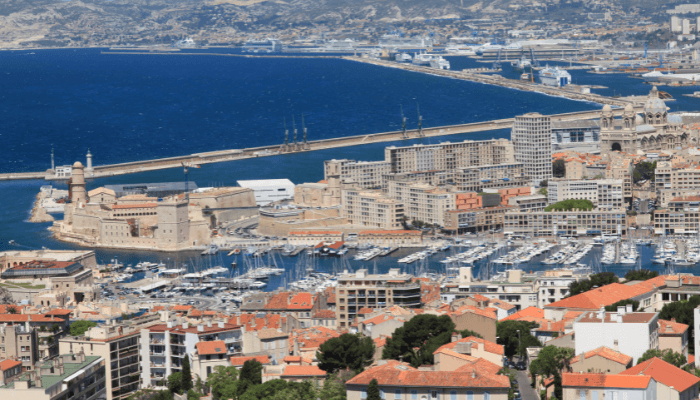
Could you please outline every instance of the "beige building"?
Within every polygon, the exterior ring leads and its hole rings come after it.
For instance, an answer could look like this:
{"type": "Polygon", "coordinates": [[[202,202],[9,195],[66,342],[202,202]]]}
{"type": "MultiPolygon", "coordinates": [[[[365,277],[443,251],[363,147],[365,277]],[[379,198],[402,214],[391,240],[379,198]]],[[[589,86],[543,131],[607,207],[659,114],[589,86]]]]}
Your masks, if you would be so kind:
{"type": "Polygon", "coordinates": [[[290,207],[283,207],[281,208],[266,208],[260,209],[259,214],[258,232],[264,235],[273,236],[288,236],[289,232],[307,230],[326,230],[330,227],[337,229],[341,226],[347,224],[347,219],[341,215],[341,210],[338,208],[322,209],[290,207]]]}
{"type": "Polygon", "coordinates": [[[455,180],[456,186],[458,191],[481,192],[486,189],[518,187],[529,186],[531,183],[529,177],[525,175],[525,168],[522,162],[508,163],[494,165],[481,165],[468,167],[460,169],[455,173],[455,180]]]}
{"type": "Polygon", "coordinates": [[[700,227],[700,197],[696,196],[690,196],[692,197],[675,198],[669,202],[666,208],[654,210],[653,214],[654,216],[654,233],[661,235],[665,232],[669,234],[683,234],[696,235],[700,227]]]}
{"type": "MultiPolygon", "coordinates": [[[[215,188],[200,189],[189,194],[190,203],[201,209],[205,218],[209,220],[209,224],[211,228],[215,228],[222,222],[238,220],[243,217],[249,217],[257,214],[258,208],[253,189],[241,187],[219,187],[215,188]]],[[[178,199],[184,199],[185,195],[179,195],[178,199]]]]}
{"type": "Polygon", "coordinates": [[[243,353],[247,356],[259,356],[264,355],[268,356],[273,364],[281,362],[285,356],[290,355],[289,334],[282,331],[282,329],[265,328],[263,329],[243,333],[243,353]]]}
{"type": "Polygon", "coordinates": [[[343,240],[343,233],[340,231],[293,231],[288,233],[288,244],[296,246],[314,246],[320,243],[331,243],[338,242],[343,240]]]}
{"type": "Polygon", "coordinates": [[[617,374],[631,367],[634,362],[632,357],[609,348],[602,346],[598,348],[573,357],[569,363],[572,372],[593,372],[607,374],[617,374]]]}
{"type": "MultiPolygon", "coordinates": [[[[445,213],[444,229],[460,233],[467,232],[480,232],[504,228],[504,217],[507,212],[519,209],[514,206],[500,206],[484,207],[467,210],[451,210],[445,213]]],[[[509,199],[511,200],[519,198],[519,197],[509,199]]]]}
{"type": "Polygon", "coordinates": [[[361,231],[358,233],[357,240],[360,243],[367,243],[375,246],[388,247],[419,246],[423,244],[422,235],[422,231],[410,230],[369,230],[367,231],[361,231]]]}
{"type": "Polygon", "coordinates": [[[516,116],[512,130],[511,137],[514,149],[515,161],[524,165],[524,175],[530,178],[534,184],[538,185],[542,181],[552,179],[552,165],[551,122],[550,118],[537,113],[529,113],[521,116],[516,116]]]}
{"type": "Polygon", "coordinates": [[[388,181],[387,188],[389,197],[397,200],[404,205],[404,214],[411,220],[418,220],[426,223],[442,225],[445,219],[445,213],[450,210],[455,209],[455,194],[443,188],[433,186],[423,183],[418,183],[407,181],[388,181]]]}
{"type": "Polygon", "coordinates": [[[572,180],[565,180],[553,179],[548,182],[547,192],[549,204],[553,204],[563,200],[576,199],[589,200],[599,209],[618,210],[623,207],[624,195],[623,191],[624,183],[621,179],[572,180]]]}
{"type": "Polygon", "coordinates": [[[583,236],[587,235],[614,234],[619,233],[625,236],[627,229],[627,215],[622,211],[613,211],[593,209],[592,211],[536,212],[526,212],[512,211],[505,214],[504,219],[504,232],[517,235],[541,236],[572,235],[583,236]]]}
{"type": "Polygon", "coordinates": [[[403,203],[379,191],[372,191],[352,188],[342,189],[342,203],[341,216],[347,219],[348,224],[389,230],[396,229],[402,229],[405,212],[403,203]]]}
{"type": "Polygon", "coordinates": [[[684,355],[687,359],[689,354],[688,350],[689,338],[689,326],[685,324],[677,323],[674,318],[670,321],[659,319],[659,326],[658,330],[659,338],[659,350],[669,349],[675,352],[684,355]]]}
{"type": "Polygon", "coordinates": [[[508,199],[508,205],[518,207],[519,210],[524,212],[531,211],[542,211],[548,205],[547,196],[540,194],[534,194],[532,195],[516,196],[508,199]]]}
{"type": "Polygon", "coordinates": [[[328,181],[332,178],[338,176],[341,184],[351,184],[362,188],[373,189],[384,187],[384,176],[390,173],[390,164],[386,161],[359,161],[344,159],[338,160],[334,159],[324,161],[324,168],[325,180],[328,181]]]}
{"type": "Polygon", "coordinates": [[[139,361],[140,329],[159,323],[160,318],[158,314],[145,314],[147,315],[120,323],[92,327],[83,336],[67,336],[59,340],[59,352],[63,354],[83,352],[88,356],[99,356],[105,360],[105,373],[108,378],[105,382],[106,400],[118,400],[127,398],[141,387],[141,367],[139,361]]]}
{"type": "Polygon", "coordinates": [[[412,146],[400,147],[390,146],[385,149],[385,162],[389,163],[391,173],[405,173],[419,171],[452,171],[471,166],[511,163],[515,161],[513,145],[506,138],[481,141],[465,141],[457,143],[446,142],[438,144],[427,145],[423,144],[416,144],[412,146]]]}
{"type": "Polygon", "coordinates": [[[658,194],[658,198],[662,207],[667,206],[674,198],[683,197],[700,196],[700,171],[697,164],[681,163],[673,163],[669,161],[658,162],[655,172],[655,183],[658,194]]]}
{"type": "Polygon", "coordinates": [[[230,358],[227,353],[226,344],[222,341],[211,341],[207,342],[197,342],[196,349],[190,356],[191,362],[191,367],[195,381],[200,377],[203,381],[207,381],[208,377],[211,373],[216,371],[216,367],[220,366],[223,367],[231,366],[230,358]]]}
{"type": "Polygon", "coordinates": [[[22,370],[31,370],[35,364],[40,358],[38,330],[27,323],[23,324],[16,324],[10,325],[6,324],[0,325],[0,337],[2,341],[0,344],[0,359],[10,359],[20,361],[22,370]]]}
{"type": "Polygon", "coordinates": [[[381,308],[395,305],[412,308],[417,308],[421,306],[421,283],[413,281],[413,275],[401,273],[400,269],[390,269],[387,274],[369,274],[366,269],[361,269],[356,272],[340,274],[337,279],[336,294],[336,317],[338,322],[336,326],[341,329],[348,329],[358,315],[358,311],[363,308],[381,308]]]}
{"type": "MultiPolygon", "coordinates": [[[[454,334],[451,342],[440,347],[435,353],[438,353],[442,350],[448,349],[457,353],[470,356],[479,359],[484,359],[499,367],[503,367],[504,350],[504,346],[494,342],[473,336],[463,338],[458,334],[454,334]]],[[[494,333],[494,340],[496,339],[494,333]]],[[[437,359],[436,364],[438,363],[437,359]]]]}
{"type": "Polygon", "coordinates": [[[619,156],[615,153],[610,153],[610,159],[604,173],[606,179],[623,180],[623,194],[625,201],[629,201],[632,197],[632,177],[634,166],[631,159],[629,158],[619,156]]]}

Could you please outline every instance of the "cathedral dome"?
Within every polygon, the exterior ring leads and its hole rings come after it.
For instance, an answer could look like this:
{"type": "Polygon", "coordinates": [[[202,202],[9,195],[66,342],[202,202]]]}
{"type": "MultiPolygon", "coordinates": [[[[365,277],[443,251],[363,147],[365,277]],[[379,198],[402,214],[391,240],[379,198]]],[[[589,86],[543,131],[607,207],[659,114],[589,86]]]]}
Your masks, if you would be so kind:
{"type": "Polygon", "coordinates": [[[607,104],[603,106],[602,112],[607,113],[611,113],[612,111],[612,109],[610,105],[607,104]]]}
{"type": "Polygon", "coordinates": [[[644,124],[644,120],[643,119],[640,115],[636,115],[635,118],[635,125],[640,125],[644,124]]]}
{"type": "Polygon", "coordinates": [[[657,114],[657,113],[662,114],[668,110],[664,101],[658,98],[649,98],[645,104],[644,108],[644,112],[648,114],[648,113],[657,114]]]}

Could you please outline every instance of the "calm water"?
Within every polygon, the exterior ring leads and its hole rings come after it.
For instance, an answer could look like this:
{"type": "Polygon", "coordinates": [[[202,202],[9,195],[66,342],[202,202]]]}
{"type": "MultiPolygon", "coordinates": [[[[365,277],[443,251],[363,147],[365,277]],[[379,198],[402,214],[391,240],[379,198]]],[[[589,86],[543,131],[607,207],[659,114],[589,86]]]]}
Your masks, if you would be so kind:
{"type": "MultiPolygon", "coordinates": [[[[180,155],[194,152],[280,143],[283,139],[282,118],[296,116],[297,126],[303,112],[309,131],[309,140],[399,129],[401,104],[412,128],[416,123],[416,107],[419,103],[426,127],[504,118],[532,111],[551,113],[598,109],[600,105],[340,60],[300,59],[256,59],[198,56],[102,55],[98,49],[24,52],[0,52],[0,111],[4,124],[0,139],[3,150],[0,172],[48,169],[50,149],[55,148],[57,166],[81,160],[89,147],[97,164],[180,155]]],[[[191,178],[201,186],[212,184],[233,185],[240,179],[290,178],[295,183],[321,180],[323,159],[340,158],[375,160],[383,158],[383,148],[393,143],[385,143],[208,165],[191,172],[191,178]]],[[[34,197],[44,181],[0,182],[0,249],[75,248],[50,238],[47,224],[26,223],[34,197]],[[13,238],[19,245],[10,247],[7,242],[13,238]]],[[[115,257],[128,264],[144,260],[181,264],[228,265],[235,259],[225,257],[204,261],[197,253],[169,253],[97,250],[98,260],[103,263],[115,257]]],[[[606,85],[608,92],[642,95],[651,89],[639,80],[617,75],[595,75],[572,70],[575,82],[606,85]]],[[[88,189],[109,184],[183,180],[179,168],[89,181],[88,189]]],[[[510,137],[510,131],[504,130],[394,143],[400,145],[415,143],[510,137]]],[[[669,89],[683,110],[697,110],[698,100],[680,96],[695,89],[669,89]]],[[[396,266],[396,260],[408,254],[406,250],[376,261],[379,272],[396,266]]],[[[464,57],[449,57],[453,70],[483,65],[464,57]]],[[[425,268],[440,272],[443,254],[433,257],[425,268]]],[[[337,260],[319,260],[318,269],[338,268],[337,260]]],[[[374,268],[374,263],[350,262],[352,268],[374,268]]],[[[285,266],[291,271],[299,259],[284,258],[285,266]]],[[[518,75],[506,64],[504,76],[518,75]]],[[[544,269],[535,262],[524,269],[544,269]]],[[[651,257],[642,249],[645,267],[651,257]]],[[[583,262],[600,256],[594,251],[583,262]]],[[[623,275],[626,269],[607,268],[623,275]]],[[[269,285],[274,288],[281,280],[280,276],[269,285]]]]}

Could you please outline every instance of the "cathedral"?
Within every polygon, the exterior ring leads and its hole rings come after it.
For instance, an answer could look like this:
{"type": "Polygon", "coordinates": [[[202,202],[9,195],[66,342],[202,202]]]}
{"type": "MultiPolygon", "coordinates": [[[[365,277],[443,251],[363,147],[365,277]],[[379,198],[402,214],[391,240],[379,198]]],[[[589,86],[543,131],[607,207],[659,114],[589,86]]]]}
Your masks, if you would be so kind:
{"type": "Polygon", "coordinates": [[[614,151],[637,154],[684,147],[690,144],[697,145],[697,139],[684,130],[682,118],[677,115],[669,115],[665,102],[660,98],[657,88],[653,87],[645,104],[642,116],[636,114],[632,105],[628,104],[625,108],[622,117],[614,120],[612,109],[609,105],[605,105],[602,110],[600,123],[601,147],[601,156],[614,151]]]}

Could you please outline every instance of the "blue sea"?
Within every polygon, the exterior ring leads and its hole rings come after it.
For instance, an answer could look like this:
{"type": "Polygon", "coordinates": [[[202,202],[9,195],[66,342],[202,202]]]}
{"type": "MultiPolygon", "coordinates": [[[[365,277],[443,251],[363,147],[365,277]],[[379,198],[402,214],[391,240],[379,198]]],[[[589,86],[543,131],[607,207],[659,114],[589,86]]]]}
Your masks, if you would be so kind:
{"type": "MultiPolygon", "coordinates": [[[[504,118],[535,111],[545,114],[599,109],[602,105],[342,60],[286,58],[260,59],[238,57],[117,54],[101,54],[101,49],[0,52],[0,115],[2,119],[0,172],[38,171],[50,168],[50,152],[53,147],[57,166],[84,159],[89,148],[97,165],[187,154],[196,152],[274,144],[283,142],[284,120],[291,127],[292,117],[300,128],[303,113],[310,140],[380,132],[400,129],[402,107],[410,129],[417,125],[417,106],[427,127],[504,118]]],[[[504,130],[368,145],[207,165],[189,174],[198,185],[235,185],[236,180],[286,178],[298,183],[321,180],[323,160],[334,158],[377,160],[383,158],[383,147],[393,144],[430,143],[470,139],[509,138],[509,130],[504,130]]],[[[72,248],[76,246],[51,240],[47,224],[31,224],[27,222],[35,194],[45,182],[35,181],[0,182],[0,249],[72,248]],[[8,240],[16,240],[17,246],[8,246],[8,240]]],[[[571,72],[575,83],[608,86],[597,94],[645,94],[651,89],[640,80],[620,75],[596,75],[576,70],[571,72]]],[[[194,264],[197,253],[168,253],[97,250],[98,261],[106,262],[116,256],[127,264],[144,260],[194,264]]],[[[111,183],[132,183],[183,180],[180,168],[88,181],[88,189],[111,183]]],[[[695,88],[664,88],[679,101],[669,103],[670,108],[697,111],[700,100],[681,96],[695,88]]],[[[453,70],[485,65],[465,57],[449,57],[453,70]]],[[[403,252],[377,261],[378,270],[387,270],[403,252]]],[[[519,73],[504,65],[504,76],[517,77],[519,73]]],[[[319,268],[331,268],[332,261],[322,261],[319,268]]],[[[291,270],[296,260],[285,259],[291,270]]],[[[225,257],[220,262],[227,266],[231,260],[225,257]]],[[[527,269],[545,268],[535,263],[527,269]]]]}

